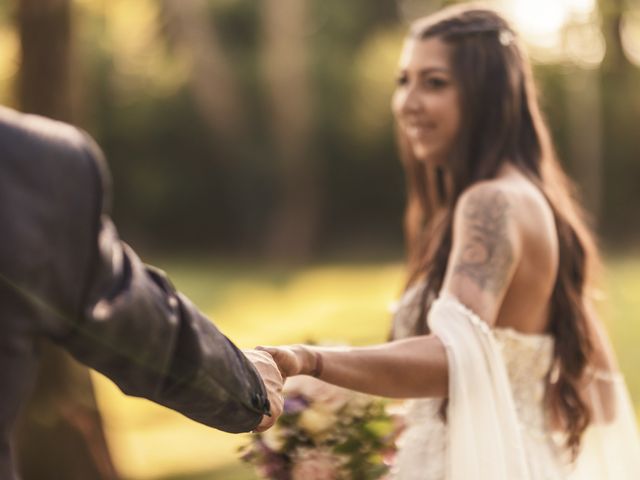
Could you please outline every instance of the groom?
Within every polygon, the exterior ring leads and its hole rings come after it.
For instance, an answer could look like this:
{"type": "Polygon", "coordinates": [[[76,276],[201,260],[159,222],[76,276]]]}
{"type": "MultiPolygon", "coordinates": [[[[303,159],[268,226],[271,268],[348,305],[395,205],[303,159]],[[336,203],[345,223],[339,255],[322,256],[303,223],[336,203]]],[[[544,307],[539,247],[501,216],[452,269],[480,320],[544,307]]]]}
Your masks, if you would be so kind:
{"type": "Polygon", "coordinates": [[[271,426],[282,410],[282,379],[271,357],[264,352],[251,351],[243,354],[185,297],[177,292],[163,273],[142,263],[133,250],[121,242],[108,216],[109,192],[106,167],[100,151],[89,137],[71,126],[35,116],[25,115],[0,106],[0,479],[15,479],[11,458],[11,428],[34,380],[37,359],[36,342],[41,338],[49,339],[68,351],[78,360],[108,376],[127,394],[144,397],[176,410],[201,423],[229,432],[263,430],[271,426]]]}

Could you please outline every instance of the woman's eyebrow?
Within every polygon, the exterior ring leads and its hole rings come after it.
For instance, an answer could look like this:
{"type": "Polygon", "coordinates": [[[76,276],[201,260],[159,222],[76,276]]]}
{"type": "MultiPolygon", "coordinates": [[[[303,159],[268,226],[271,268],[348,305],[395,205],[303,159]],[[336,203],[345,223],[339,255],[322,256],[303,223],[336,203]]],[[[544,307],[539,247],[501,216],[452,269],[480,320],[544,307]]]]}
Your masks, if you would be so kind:
{"type": "MultiPolygon", "coordinates": [[[[417,70],[416,76],[423,78],[435,73],[446,74],[450,74],[450,70],[445,67],[429,67],[425,68],[417,70]]],[[[400,77],[405,76],[411,73],[409,68],[402,68],[397,71],[397,76],[400,77]]]]}
{"type": "Polygon", "coordinates": [[[418,75],[422,77],[434,73],[444,73],[448,74],[450,72],[448,68],[442,67],[428,67],[419,70],[418,75]]]}

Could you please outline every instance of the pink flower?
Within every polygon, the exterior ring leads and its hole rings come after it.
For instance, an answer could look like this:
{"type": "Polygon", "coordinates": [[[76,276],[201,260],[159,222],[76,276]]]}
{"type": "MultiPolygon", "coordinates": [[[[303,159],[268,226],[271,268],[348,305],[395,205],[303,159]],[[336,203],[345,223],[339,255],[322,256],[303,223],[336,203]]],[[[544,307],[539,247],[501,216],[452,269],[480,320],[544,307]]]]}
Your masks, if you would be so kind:
{"type": "Polygon", "coordinates": [[[340,458],[326,449],[317,448],[315,449],[307,449],[301,450],[296,454],[292,471],[292,480],[307,480],[311,479],[318,480],[338,480],[342,463],[340,458]]]}

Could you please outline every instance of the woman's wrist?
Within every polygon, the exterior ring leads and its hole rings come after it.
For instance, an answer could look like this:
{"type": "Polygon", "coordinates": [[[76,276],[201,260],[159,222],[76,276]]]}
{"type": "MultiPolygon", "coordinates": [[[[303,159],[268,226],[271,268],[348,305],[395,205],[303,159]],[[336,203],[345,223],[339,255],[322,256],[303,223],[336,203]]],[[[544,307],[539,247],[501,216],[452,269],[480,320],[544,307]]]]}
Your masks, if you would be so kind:
{"type": "Polygon", "coordinates": [[[299,374],[313,376],[317,378],[321,375],[323,366],[321,354],[312,348],[305,345],[299,345],[296,349],[296,354],[300,362],[301,368],[299,374]]]}

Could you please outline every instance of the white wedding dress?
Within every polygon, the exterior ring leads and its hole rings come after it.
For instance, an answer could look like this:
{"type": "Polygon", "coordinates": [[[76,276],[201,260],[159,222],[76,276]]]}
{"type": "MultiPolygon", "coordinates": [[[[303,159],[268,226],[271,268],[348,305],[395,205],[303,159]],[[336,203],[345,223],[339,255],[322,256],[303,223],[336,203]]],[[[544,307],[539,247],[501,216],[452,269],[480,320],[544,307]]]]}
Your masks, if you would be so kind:
{"type": "MultiPolygon", "coordinates": [[[[591,400],[595,407],[594,420],[584,436],[582,450],[575,463],[570,463],[560,437],[551,430],[544,407],[545,379],[552,365],[554,339],[549,335],[524,334],[508,328],[491,328],[452,296],[444,296],[434,302],[428,317],[430,329],[443,341],[447,351],[450,373],[449,396],[446,421],[440,415],[441,399],[418,399],[408,402],[405,421],[406,427],[398,443],[398,453],[390,477],[399,480],[611,480],[640,479],[640,446],[634,415],[620,374],[606,374],[595,377],[591,400]],[[608,408],[598,409],[597,382],[607,382],[608,408]]],[[[412,319],[421,296],[415,288],[408,291],[395,309],[394,334],[396,338],[410,336],[412,319]]]]}

